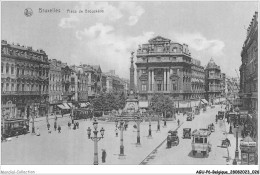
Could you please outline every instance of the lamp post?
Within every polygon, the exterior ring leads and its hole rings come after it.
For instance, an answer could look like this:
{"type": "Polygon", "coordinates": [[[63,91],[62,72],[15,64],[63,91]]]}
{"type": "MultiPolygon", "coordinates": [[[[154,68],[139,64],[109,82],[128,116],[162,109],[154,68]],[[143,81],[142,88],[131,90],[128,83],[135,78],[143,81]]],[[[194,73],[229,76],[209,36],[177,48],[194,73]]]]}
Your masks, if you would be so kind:
{"type": "Polygon", "coordinates": [[[141,145],[140,140],[140,124],[142,121],[139,115],[138,115],[136,120],[137,126],[137,144],[135,145],[141,145]]]}
{"type": "Polygon", "coordinates": [[[157,128],[157,132],[160,131],[160,116],[158,114],[158,119],[157,128]]]}
{"type": "Polygon", "coordinates": [[[164,123],[164,127],[167,127],[166,116],[166,112],[165,110],[164,123]]]}
{"type": "Polygon", "coordinates": [[[36,133],[35,132],[34,121],[36,113],[36,108],[37,108],[35,104],[33,104],[32,109],[33,107],[32,117],[31,115],[32,119],[32,134],[36,133]]]}
{"type": "Polygon", "coordinates": [[[124,124],[125,123],[122,119],[120,122],[120,132],[121,130],[120,135],[120,152],[119,157],[125,156],[124,155],[124,151],[123,138],[124,124]]]}
{"type": "Polygon", "coordinates": [[[94,136],[95,137],[91,137],[91,130],[89,126],[87,130],[88,138],[88,139],[92,139],[90,140],[94,141],[94,163],[92,164],[97,165],[98,165],[98,143],[97,145],[98,141],[102,138],[103,139],[104,132],[105,130],[104,131],[103,126],[100,131],[101,135],[101,137],[98,137],[97,135],[98,131],[97,130],[98,126],[98,122],[96,120],[93,122],[94,132],[93,130],[94,136]]]}
{"type": "Polygon", "coordinates": [[[148,133],[149,133],[148,137],[151,138],[152,137],[151,124],[151,112],[149,112],[148,116],[149,114],[149,128],[148,133]]]}

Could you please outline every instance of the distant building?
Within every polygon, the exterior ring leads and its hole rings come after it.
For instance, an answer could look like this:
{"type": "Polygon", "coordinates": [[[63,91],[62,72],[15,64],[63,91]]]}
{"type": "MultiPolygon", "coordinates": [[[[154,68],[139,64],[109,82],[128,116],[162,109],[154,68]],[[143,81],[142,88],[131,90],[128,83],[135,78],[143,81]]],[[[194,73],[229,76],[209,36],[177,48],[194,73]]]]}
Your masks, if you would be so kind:
{"type": "Polygon", "coordinates": [[[54,113],[55,111],[53,110],[57,108],[57,105],[62,104],[62,74],[61,70],[62,66],[62,62],[55,59],[51,59],[53,60],[49,60],[50,65],[49,78],[49,113],[54,113]]]}
{"type": "Polygon", "coordinates": [[[125,84],[124,80],[122,80],[119,76],[115,74],[115,70],[110,70],[109,72],[105,73],[104,73],[106,77],[106,92],[116,92],[120,93],[121,92],[125,92],[125,84]]]}
{"type": "Polygon", "coordinates": [[[221,89],[221,70],[219,65],[218,67],[212,58],[211,58],[205,69],[205,80],[206,84],[205,88],[206,92],[206,98],[211,104],[215,104],[215,103],[219,102],[221,95],[222,90],[221,89]]]}

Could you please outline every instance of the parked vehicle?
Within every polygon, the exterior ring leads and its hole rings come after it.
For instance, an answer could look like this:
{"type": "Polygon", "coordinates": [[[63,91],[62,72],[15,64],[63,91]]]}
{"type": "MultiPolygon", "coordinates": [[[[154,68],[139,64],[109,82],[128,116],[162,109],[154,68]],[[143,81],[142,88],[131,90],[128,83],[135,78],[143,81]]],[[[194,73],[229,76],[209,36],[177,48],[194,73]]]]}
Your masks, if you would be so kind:
{"type": "Polygon", "coordinates": [[[168,133],[167,140],[167,148],[171,148],[171,146],[177,146],[179,144],[179,140],[178,133],[177,131],[171,131],[171,129],[168,133]]]}
{"type": "Polygon", "coordinates": [[[183,128],[183,138],[185,139],[186,138],[191,139],[191,128],[183,128]]]}
{"type": "Polygon", "coordinates": [[[192,132],[192,144],[191,142],[192,148],[192,154],[195,155],[197,154],[195,153],[202,153],[204,157],[205,156],[211,151],[211,144],[209,142],[210,131],[209,131],[206,129],[201,129],[197,130],[197,129],[192,132]]]}
{"type": "Polygon", "coordinates": [[[192,117],[191,116],[187,116],[186,121],[192,121],[192,117]]]}
{"type": "Polygon", "coordinates": [[[10,137],[14,136],[28,133],[29,129],[29,119],[5,119],[3,123],[3,121],[1,121],[1,130],[2,136],[3,138],[10,137]]]}
{"type": "Polygon", "coordinates": [[[210,132],[214,132],[215,131],[215,127],[213,123],[209,125],[208,124],[208,129],[210,132]]]}
{"type": "Polygon", "coordinates": [[[218,115],[217,116],[218,120],[223,120],[224,118],[224,111],[218,111],[218,115]]]}

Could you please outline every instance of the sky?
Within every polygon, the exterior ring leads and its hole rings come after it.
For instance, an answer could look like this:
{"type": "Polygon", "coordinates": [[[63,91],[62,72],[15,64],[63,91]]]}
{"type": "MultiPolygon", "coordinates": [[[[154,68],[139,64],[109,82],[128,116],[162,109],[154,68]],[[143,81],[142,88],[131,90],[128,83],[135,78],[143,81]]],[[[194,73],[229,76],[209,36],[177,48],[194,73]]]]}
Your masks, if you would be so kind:
{"type": "Polygon", "coordinates": [[[172,1],[158,2],[154,1],[146,2],[68,2],[1,2],[1,39],[7,40],[8,42],[28,46],[32,46],[34,50],[43,49],[47,54],[50,59],[56,59],[66,62],[70,65],[88,64],[93,65],[100,65],[103,72],[111,70],[115,70],[117,75],[124,78],[129,78],[130,59],[131,51],[136,51],[139,45],[148,43],[148,40],[159,35],[169,39],[173,42],[185,43],[188,44],[192,57],[200,60],[203,67],[207,64],[211,58],[221,67],[221,71],[229,76],[237,77],[236,69],[239,75],[239,67],[241,64],[241,58],[240,54],[246,37],[246,31],[256,11],[258,11],[258,5],[257,1],[228,1],[209,2],[211,1],[189,2],[172,1]],[[25,8],[31,8],[33,12],[32,16],[28,17],[24,15],[25,8]],[[103,11],[103,13],[85,13],[85,10],[96,10],[103,11]],[[81,9],[83,13],[78,13],[81,9]]]}

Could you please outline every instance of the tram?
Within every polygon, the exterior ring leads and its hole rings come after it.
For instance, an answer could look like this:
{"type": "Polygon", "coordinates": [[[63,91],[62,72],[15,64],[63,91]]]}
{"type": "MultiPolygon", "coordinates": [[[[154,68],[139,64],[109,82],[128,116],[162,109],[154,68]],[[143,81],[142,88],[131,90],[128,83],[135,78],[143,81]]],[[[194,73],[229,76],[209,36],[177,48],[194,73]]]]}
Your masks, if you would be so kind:
{"type": "Polygon", "coordinates": [[[29,130],[29,119],[6,119],[3,121],[1,121],[1,129],[2,137],[5,138],[14,136],[23,134],[27,134],[29,130]]]}

